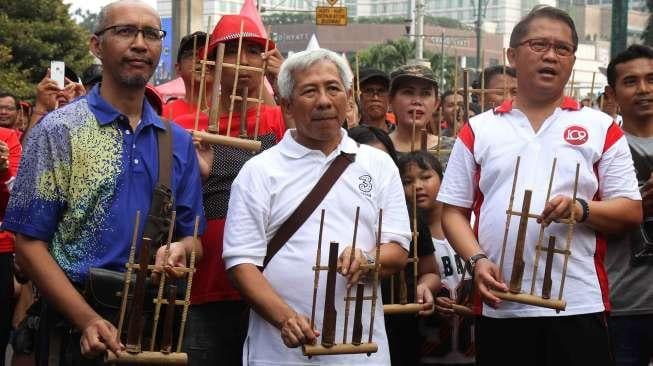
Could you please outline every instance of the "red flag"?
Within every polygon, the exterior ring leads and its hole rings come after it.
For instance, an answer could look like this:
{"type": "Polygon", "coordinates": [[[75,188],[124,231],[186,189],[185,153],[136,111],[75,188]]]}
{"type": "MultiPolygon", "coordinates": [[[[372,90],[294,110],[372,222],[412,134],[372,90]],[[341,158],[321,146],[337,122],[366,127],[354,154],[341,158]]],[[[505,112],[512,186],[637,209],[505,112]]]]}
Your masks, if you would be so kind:
{"type": "MultiPolygon", "coordinates": [[[[242,16],[250,18],[256,25],[259,31],[262,36],[267,38],[268,36],[259,13],[255,5],[254,4],[253,0],[245,0],[241,9],[240,14],[242,16]]],[[[273,89],[266,77],[264,82],[266,88],[270,94],[274,95],[273,89]]]]}
{"type": "Polygon", "coordinates": [[[254,21],[260,33],[264,37],[268,37],[267,33],[259,13],[253,0],[245,0],[241,9],[240,15],[247,17],[254,21]]]}

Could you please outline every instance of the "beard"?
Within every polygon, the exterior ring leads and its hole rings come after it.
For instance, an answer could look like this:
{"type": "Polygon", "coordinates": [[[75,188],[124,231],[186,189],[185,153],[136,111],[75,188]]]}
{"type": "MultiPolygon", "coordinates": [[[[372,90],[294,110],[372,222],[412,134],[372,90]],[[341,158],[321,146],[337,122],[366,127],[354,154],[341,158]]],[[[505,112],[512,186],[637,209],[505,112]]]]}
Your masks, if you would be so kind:
{"type": "Polygon", "coordinates": [[[148,81],[151,76],[146,78],[144,75],[121,75],[120,78],[121,85],[127,88],[144,88],[148,81]]]}

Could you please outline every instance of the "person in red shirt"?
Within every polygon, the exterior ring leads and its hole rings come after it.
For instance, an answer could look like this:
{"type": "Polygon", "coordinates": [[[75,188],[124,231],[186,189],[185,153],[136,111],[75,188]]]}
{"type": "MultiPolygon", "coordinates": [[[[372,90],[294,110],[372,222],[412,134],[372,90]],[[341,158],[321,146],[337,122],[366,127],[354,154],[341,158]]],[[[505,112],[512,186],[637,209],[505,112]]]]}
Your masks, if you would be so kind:
{"type": "MultiPolygon", "coordinates": [[[[247,306],[228,278],[222,256],[224,227],[231,190],[231,184],[245,163],[254,156],[251,152],[228,146],[214,145],[210,148],[197,148],[204,182],[203,193],[207,229],[202,237],[204,257],[198,262],[191,294],[191,304],[184,346],[189,355],[189,365],[241,365],[242,350],[247,328],[247,306]]],[[[224,62],[235,64],[239,56],[241,65],[262,67],[264,59],[268,58],[268,79],[275,79],[282,59],[272,40],[265,51],[266,40],[250,19],[237,15],[224,15],[214,29],[208,51],[210,59],[214,59],[219,42],[225,44],[224,62]],[[240,56],[238,52],[238,37],[241,21],[244,21],[244,36],[240,56]]],[[[237,101],[233,109],[230,131],[227,131],[231,93],[235,83],[238,95],[245,85],[250,98],[258,98],[261,82],[261,73],[240,70],[237,81],[233,69],[223,68],[220,87],[223,92],[220,100],[219,135],[239,136],[239,129],[241,105],[237,101]]],[[[265,104],[260,106],[260,114],[257,139],[262,142],[262,150],[272,147],[282,138],[286,128],[280,107],[265,104]]],[[[182,110],[182,102],[177,102],[171,110],[173,121],[188,129],[195,129],[195,117],[194,108],[189,108],[191,113],[174,115],[182,110]]],[[[248,102],[247,113],[247,135],[253,137],[256,127],[257,103],[248,102]]],[[[208,116],[201,112],[197,129],[208,130],[208,116]]],[[[201,48],[197,54],[204,54],[201,48]]]]}
{"type": "MultiPolygon", "coordinates": [[[[193,54],[194,44],[197,50],[204,46],[206,41],[206,32],[198,31],[191,34],[184,36],[180,42],[175,69],[177,76],[182,78],[186,92],[184,98],[176,99],[164,105],[161,116],[168,119],[173,119],[176,117],[193,112],[197,106],[197,98],[199,94],[200,84],[200,75],[201,65],[199,62],[201,54],[197,54],[195,58],[195,64],[193,64],[193,54]]],[[[212,72],[206,72],[205,79],[207,90],[207,95],[210,96],[213,78],[212,72]]]]}
{"type": "MultiPolygon", "coordinates": [[[[4,365],[5,355],[5,349],[9,340],[13,311],[14,278],[13,271],[14,235],[7,231],[0,231],[0,365],[4,365]]],[[[13,129],[0,127],[0,221],[3,217],[9,198],[9,193],[17,172],[20,160],[22,150],[17,131],[13,129]]]]}

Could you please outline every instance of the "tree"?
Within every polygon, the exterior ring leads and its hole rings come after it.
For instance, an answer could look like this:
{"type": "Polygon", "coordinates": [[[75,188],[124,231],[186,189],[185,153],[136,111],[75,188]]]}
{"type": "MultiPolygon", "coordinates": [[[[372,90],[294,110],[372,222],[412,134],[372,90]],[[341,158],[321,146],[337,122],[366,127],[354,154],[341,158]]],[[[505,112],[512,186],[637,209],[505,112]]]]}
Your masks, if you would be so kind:
{"type": "Polygon", "coordinates": [[[362,67],[371,67],[380,69],[388,72],[397,67],[406,64],[409,59],[414,58],[415,52],[415,43],[404,38],[396,40],[387,40],[384,44],[375,45],[361,51],[360,50],[359,56],[360,62],[362,67]]]}
{"type": "Polygon", "coordinates": [[[93,33],[96,24],[98,19],[98,13],[93,13],[88,10],[85,11],[85,13],[82,13],[82,9],[79,8],[75,10],[73,15],[79,19],[80,19],[79,23],[78,23],[80,27],[84,29],[90,33],[93,33]]]}
{"type": "Polygon", "coordinates": [[[51,60],[62,60],[78,74],[86,67],[92,63],[92,58],[88,49],[88,41],[90,34],[75,23],[68,13],[68,5],[64,5],[62,0],[2,0],[0,4],[0,65],[0,89],[6,90],[17,95],[20,99],[29,99],[34,96],[36,84],[43,78],[51,60]]]}
{"type": "MultiPolygon", "coordinates": [[[[382,44],[372,46],[359,52],[359,60],[360,64],[359,68],[376,68],[389,73],[395,68],[408,63],[415,55],[415,42],[404,38],[397,40],[388,40],[382,44]]],[[[440,85],[440,91],[444,91],[453,87],[453,76],[455,68],[453,56],[446,56],[444,60],[444,77],[445,85],[440,85]]],[[[442,72],[441,55],[425,50],[424,57],[429,61],[439,83],[440,81],[442,72]]],[[[348,56],[351,65],[355,65],[355,53],[348,56]]]]}

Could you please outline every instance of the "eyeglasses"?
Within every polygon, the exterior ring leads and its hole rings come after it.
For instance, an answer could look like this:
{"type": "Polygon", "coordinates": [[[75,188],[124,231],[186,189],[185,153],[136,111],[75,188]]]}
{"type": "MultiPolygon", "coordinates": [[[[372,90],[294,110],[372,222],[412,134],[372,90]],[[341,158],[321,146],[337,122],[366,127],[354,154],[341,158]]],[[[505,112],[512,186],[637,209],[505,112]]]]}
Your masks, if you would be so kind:
{"type": "Polygon", "coordinates": [[[137,36],[140,31],[143,35],[143,38],[147,41],[160,41],[166,36],[166,31],[150,27],[139,28],[135,26],[131,25],[115,25],[106,28],[100,31],[95,33],[96,36],[100,36],[107,31],[111,30],[113,34],[120,38],[127,40],[127,39],[131,40],[137,36]]]}
{"type": "Polygon", "coordinates": [[[377,88],[379,89],[371,88],[366,88],[361,90],[361,94],[366,97],[371,98],[375,96],[376,95],[380,97],[384,97],[388,96],[388,90],[383,88],[377,88]]]}
{"type": "Polygon", "coordinates": [[[523,41],[517,45],[520,46],[527,44],[532,51],[539,53],[548,52],[552,46],[556,55],[563,57],[569,57],[573,55],[575,51],[575,46],[564,42],[554,42],[547,39],[537,38],[523,41]]]}

